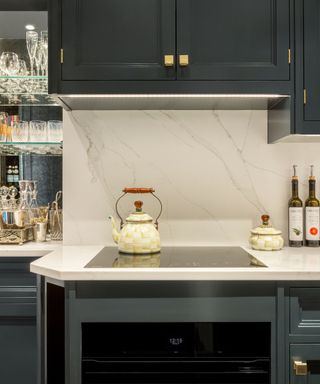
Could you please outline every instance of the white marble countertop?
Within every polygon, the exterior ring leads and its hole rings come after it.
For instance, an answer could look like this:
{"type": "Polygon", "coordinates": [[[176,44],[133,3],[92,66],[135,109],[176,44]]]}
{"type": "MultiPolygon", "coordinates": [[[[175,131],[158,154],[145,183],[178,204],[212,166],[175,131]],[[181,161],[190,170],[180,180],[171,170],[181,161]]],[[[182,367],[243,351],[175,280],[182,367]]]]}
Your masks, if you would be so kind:
{"type": "Polygon", "coordinates": [[[55,279],[68,281],[73,280],[141,280],[169,280],[263,280],[276,281],[287,280],[320,280],[320,248],[285,248],[281,251],[271,252],[254,251],[247,247],[243,247],[247,252],[266,265],[268,268],[93,268],[87,269],[83,267],[96,256],[104,246],[61,246],[46,255],[31,263],[31,271],[38,274],[55,279]]]}
{"type": "Polygon", "coordinates": [[[46,255],[51,252],[60,250],[62,246],[62,242],[58,241],[54,241],[52,242],[49,241],[45,242],[27,242],[21,245],[11,244],[0,244],[0,258],[3,257],[41,257],[46,255]]]}

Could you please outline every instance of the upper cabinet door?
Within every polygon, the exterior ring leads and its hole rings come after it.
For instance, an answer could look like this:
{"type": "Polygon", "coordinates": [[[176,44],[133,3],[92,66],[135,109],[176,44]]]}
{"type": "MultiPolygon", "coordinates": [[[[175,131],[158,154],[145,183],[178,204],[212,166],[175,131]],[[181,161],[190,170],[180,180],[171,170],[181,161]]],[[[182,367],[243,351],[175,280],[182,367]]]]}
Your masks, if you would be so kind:
{"type": "Polygon", "coordinates": [[[145,80],[176,79],[175,66],[165,66],[164,55],[175,55],[175,0],[63,0],[62,5],[62,47],[64,51],[64,60],[62,66],[62,80],[145,80]]]}
{"type": "Polygon", "coordinates": [[[182,65],[178,67],[178,79],[207,80],[242,80],[247,81],[254,80],[289,80],[288,50],[289,46],[289,0],[177,0],[177,45],[178,55],[189,55],[189,64],[184,61],[186,57],[181,57],[182,65]]]}
{"type": "Polygon", "coordinates": [[[306,104],[304,110],[304,120],[315,121],[320,121],[320,0],[308,0],[304,2],[304,34],[303,38],[304,50],[304,85],[306,92],[306,104]]]}

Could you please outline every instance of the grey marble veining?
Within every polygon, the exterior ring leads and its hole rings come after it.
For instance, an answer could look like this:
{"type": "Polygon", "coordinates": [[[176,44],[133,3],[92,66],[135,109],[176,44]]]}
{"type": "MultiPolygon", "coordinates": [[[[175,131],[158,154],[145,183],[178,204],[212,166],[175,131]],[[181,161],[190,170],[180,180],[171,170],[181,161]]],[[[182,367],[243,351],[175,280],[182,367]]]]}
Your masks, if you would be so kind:
{"type": "MultiPolygon", "coordinates": [[[[267,145],[267,111],[146,111],[84,111],[64,112],[64,179],[65,231],[64,238],[66,244],[112,244],[110,225],[107,219],[109,214],[114,214],[114,204],[124,186],[154,187],[164,206],[163,215],[160,221],[160,232],[163,244],[208,244],[221,241],[246,243],[251,228],[259,224],[259,219],[262,213],[270,213],[274,225],[287,233],[287,203],[290,193],[291,164],[298,164],[301,181],[301,198],[306,198],[309,165],[314,164],[320,177],[320,143],[267,145]]],[[[158,206],[151,196],[142,196],[146,210],[155,218],[158,206]]],[[[130,196],[119,206],[125,217],[130,212],[135,196],[130,196]]]]}

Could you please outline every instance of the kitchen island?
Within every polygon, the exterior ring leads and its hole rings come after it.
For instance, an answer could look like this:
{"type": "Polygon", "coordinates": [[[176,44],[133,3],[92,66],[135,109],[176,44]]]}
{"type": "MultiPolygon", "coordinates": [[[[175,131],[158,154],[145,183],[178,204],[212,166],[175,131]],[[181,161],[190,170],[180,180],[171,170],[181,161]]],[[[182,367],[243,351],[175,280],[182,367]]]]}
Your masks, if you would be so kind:
{"type": "MultiPolygon", "coordinates": [[[[264,264],[267,268],[210,268],[206,267],[168,268],[149,267],[144,266],[140,268],[136,265],[132,267],[120,268],[85,268],[88,263],[103,250],[104,246],[63,246],[38,259],[31,264],[31,272],[54,279],[63,281],[98,280],[110,280],[114,281],[123,280],[144,280],[148,281],[159,280],[187,280],[240,280],[247,281],[251,280],[280,281],[311,280],[320,281],[320,249],[314,248],[284,248],[283,250],[270,252],[256,251],[244,246],[240,247],[254,258],[264,264]]],[[[217,244],[214,246],[231,246],[224,244],[217,244]]],[[[110,247],[111,251],[116,248],[110,247]]]]}
{"type": "MultiPolygon", "coordinates": [[[[105,247],[102,246],[64,246],[31,263],[31,271],[40,275],[42,298],[40,329],[42,358],[40,375],[41,382],[75,384],[116,382],[167,383],[168,375],[174,375],[174,382],[197,383],[207,382],[236,383],[233,369],[239,370],[239,380],[271,384],[300,383],[304,374],[311,384],[319,379],[317,364],[320,347],[319,319],[320,313],[320,253],[318,249],[297,249],[287,248],[279,252],[260,252],[241,247],[260,266],[243,268],[155,267],[142,267],[120,268],[117,262],[110,268],[94,268],[89,265],[105,247]],[[225,368],[222,379],[214,368],[221,357],[242,362],[242,367],[225,368]],[[211,343],[195,344],[194,333],[207,335],[205,339],[213,338],[211,343]],[[173,361],[188,361],[191,365],[187,367],[172,365],[173,361]],[[178,377],[181,369],[190,369],[188,376],[178,377]],[[204,373],[200,381],[199,371],[204,373]],[[158,368],[153,372],[154,363],[158,368]],[[193,364],[198,366],[192,371],[193,364]],[[201,365],[205,361],[208,366],[201,365]]],[[[111,247],[110,252],[114,255],[115,248],[111,247]]]]}

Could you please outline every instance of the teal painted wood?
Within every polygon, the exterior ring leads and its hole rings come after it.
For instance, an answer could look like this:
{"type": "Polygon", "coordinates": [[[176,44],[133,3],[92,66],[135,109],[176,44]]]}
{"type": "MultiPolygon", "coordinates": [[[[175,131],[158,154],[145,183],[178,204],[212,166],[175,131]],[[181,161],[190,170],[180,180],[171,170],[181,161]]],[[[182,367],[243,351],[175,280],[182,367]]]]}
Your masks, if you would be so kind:
{"type": "Polygon", "coordinates": [[[296,63],[295,73],[296,95],[296,107],[295,126],[294,133],[305,134],[320,134],[320,114],[319,110],[320,96],[320,76],[319,72],[320,60],[319,46],[320,42],[320,3],[316,0],[295,0],[295,47],[296,53],[295,57],[296,63]],[[304,104],[304,89],[306,89],[306,104],[304,104]]]}
{"type": "Polygon", "coordinates": [[[81,324],[85,322],[173,322],[250,321],[271,321],[272,355],[272,377],[271,384],[277,384],[277,348],[276,339],[277,331],[276,310],[277,306],[276,297],[276,287],[274,283],[201,282],[93,282],[65,282],[65,339],[66,363],[65,378],[67,384],[76,384],[81,383],[81,324]]]}
{"type": "Polygon", "coordinates": [[[304,112],[304,119],[307,121],[318,121],[320,126],[320,70],[319,72],[320,64],[320,52],[319,48],[320,44],[320,3],[316,0],[304,0],[304,33],[303,37],[304,51],[304,76],[305,88],[307,92],[307,101],[304,112]]]}
{"type": "Polygon", "coordinates": [[[36,322],[35,318],[12,317],[4,317],[0,316],[0,382],[4,384],[36,384],[36,322]]]}
{"type": "Polygon", "coordinates": [[[121,81],[128,80],[174,80],[176,76],[175,67],[164,67],[164,55],[175,55],[175,0],[71,0],[62,3],[62,46],[64,50],[64,62],[62,66],[62,80],[117,80],[121,81]]]}
{"type": "Polygon", "coordinates": [[[301,287],[297,288],[290,288],[290,334],[301,335],[320,335],[320,287],[301,287]]]}
{"type": "Polygon", "coordinates": [[[288,358],[287,341],[287,318],[286,301],[285,288],[280,284],[277,288],[277,342],[277,383],[286,383],[288,379],[288,371],[286,368],[286,363],[288,358]]]}
{"type": "Polygon", "coordinates": [[[308,363],[308,374],[305,376],[297,376],[294,371],[293,366],[293,362],[295,361],[310,362],[307,360],[315,361],[319,362],[320,350],[320,344],[290,344],[290,384],[319,384],[320,380],[320,373],[319,368],[316,370],[312,369],[312,364],[308,363]]]}
{"type": "Polygon", "coordinates": [[[0,258],[0,383],[21,384],[35,384],[37,377],[37,348],[36,325],[36,276],[29,272],[30,264],[35,258],[23,258],[7,257],[5,258],[0,258]]]}
{"type": "Polygon", "coordinates": [[[287,55],[289,46],[291,0],[263,0],[261,6],[254,0],[203,1],[189,0],[93,0],[49,0],[49,31],[51,38],[49,50],[49,92],[63,94],[116,94],[217,93],[266,93],[293,94],[292,77],[287,55]],[[163,57],[165,53],[175,55],[175,67],[164,68],[163,57]],[[191,64],[187,67],[181,68],[178,63],[178,54],[189,54],[191,64]],[[60,65],[60,48],[64,48],[64,63],[60,65]],[[260,31],[252,34],[249,28],[260,31]]]}
{"type": "Polygon", "coordinates": [[[177,0],[177,44],[178,54],[189,54],[190,64],[186,67],[178,67],[178,78],[194,80],[232,80],[236,81],[243,80],[251,81],[256,80],[290,80],[290,67],[288,62],[289,36],[290,32],[289,21],[290,14],[289,9],[289,0],[263,0],[258,2],[254,0],[221,0],[217,1],[205,0],[177,0]]]}

